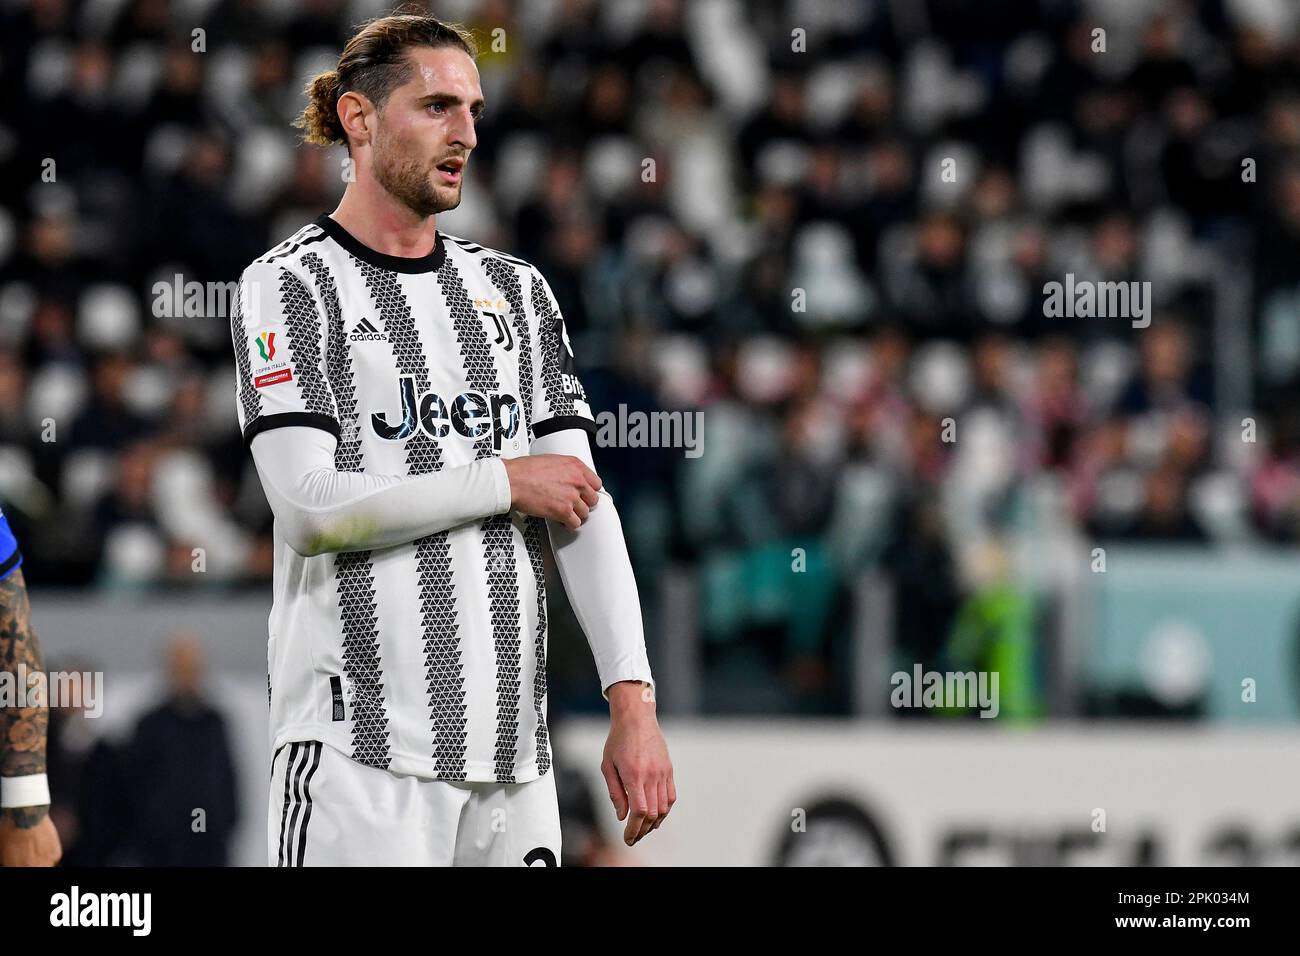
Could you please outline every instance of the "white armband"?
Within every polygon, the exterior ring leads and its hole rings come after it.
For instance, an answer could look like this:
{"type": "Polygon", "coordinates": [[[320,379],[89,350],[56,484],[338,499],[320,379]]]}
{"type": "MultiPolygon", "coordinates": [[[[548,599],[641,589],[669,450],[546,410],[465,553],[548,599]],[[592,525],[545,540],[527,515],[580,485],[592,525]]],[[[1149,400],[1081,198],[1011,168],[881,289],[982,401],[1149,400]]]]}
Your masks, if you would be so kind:
{"type": "Polygon", "coordinates": [[[21,776],[0,777],[0,809],[48,805],[51,801],[46,773],[21,776]]]}

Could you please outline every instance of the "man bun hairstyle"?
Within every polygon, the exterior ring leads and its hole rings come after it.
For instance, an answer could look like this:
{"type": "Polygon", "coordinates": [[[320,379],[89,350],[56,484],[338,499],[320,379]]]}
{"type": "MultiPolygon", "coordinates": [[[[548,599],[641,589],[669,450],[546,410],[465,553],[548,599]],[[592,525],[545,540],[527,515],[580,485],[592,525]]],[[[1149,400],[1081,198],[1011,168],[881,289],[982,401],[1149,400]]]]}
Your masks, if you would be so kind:
{"type": "Polygon", "coordinates": [[[367,97],[380,110],[390,92],[410,79],[413,67],[406,53],[412,47],[455,47],[475,59],[478,54],[477,46],[469,31],[459,24],[445,22],[424,14],[396,13],[365,22],[346,44],[334,69],[312,77],[305,90],[309,103],[292,125],[303,130],[302,138],[305,142],[324,146],[347,143],[347,137],[338,116],[337,105],[342,94],[355,91],[367,97]]]}
{"type": "Polygon", "coordinates": [[[306,89],[308,104],[293,125],[303,129],[303,141],[318,145],[329,145],[346,142],[346,137],[337,113],[337,105],[341,92],[341,79],[338,70],[331,70],[313,77],[306,89]]]}

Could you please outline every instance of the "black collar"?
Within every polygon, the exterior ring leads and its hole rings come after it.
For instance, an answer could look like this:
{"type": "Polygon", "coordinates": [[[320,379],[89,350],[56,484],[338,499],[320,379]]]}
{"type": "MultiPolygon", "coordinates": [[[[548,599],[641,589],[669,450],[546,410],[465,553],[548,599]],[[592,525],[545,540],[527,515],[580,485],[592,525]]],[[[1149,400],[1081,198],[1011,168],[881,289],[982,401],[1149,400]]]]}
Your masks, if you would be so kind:
{"type": "Polygon", "coordinates": [[[314,221],[327,234],[346,250],[359,259],[380,268],[400,273],[422,273],[438,271],[445,258],[445,246],[440,232],[435,232],[435,245],[430,253],[422,257],[408,257],[394,256],[378,252],[365,245],[327,214],[323,214],[314,221]]]}

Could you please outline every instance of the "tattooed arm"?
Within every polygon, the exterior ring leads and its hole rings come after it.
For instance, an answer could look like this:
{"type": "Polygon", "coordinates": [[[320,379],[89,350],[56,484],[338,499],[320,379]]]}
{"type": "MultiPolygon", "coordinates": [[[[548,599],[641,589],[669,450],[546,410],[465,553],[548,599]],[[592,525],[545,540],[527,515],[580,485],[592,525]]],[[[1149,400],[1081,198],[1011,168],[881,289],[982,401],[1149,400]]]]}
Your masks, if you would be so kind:
{"type": "MultiPolygon", "coordinates": [[[[0,709],[0,779],[0,799],[4,799],[7,780],[46,774],[47,702],[43,693],[25,707],[19,707],[14,700],[4,701],[0,709]]],[[[19,675],[45,674],[38,642],[30,626],[30,606],[21,569],[16,568],[0,581],[0,670],[11,674],[11,686],[17,691],[19,675]]],[[[0,864],[7,866],[53,866],[62,854],[56,830],[48,815],[48,804],[32,806],[7,806],[0,810],[0,864]]]]}

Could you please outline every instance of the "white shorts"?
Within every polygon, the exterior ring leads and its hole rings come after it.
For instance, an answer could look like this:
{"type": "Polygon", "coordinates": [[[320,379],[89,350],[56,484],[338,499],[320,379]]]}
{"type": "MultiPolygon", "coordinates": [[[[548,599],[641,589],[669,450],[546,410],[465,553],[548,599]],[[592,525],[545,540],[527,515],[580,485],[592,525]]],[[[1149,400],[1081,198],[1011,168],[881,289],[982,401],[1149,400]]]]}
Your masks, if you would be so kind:
{"type": "Polygon", "coordinates": [[[560,828],[554,772],[521,784],[465,783],[425,779],[363,765],[319,741],[284,744],[273,758],[268,813],[268,862],[269,866],[559,866],[560,828]]]}

